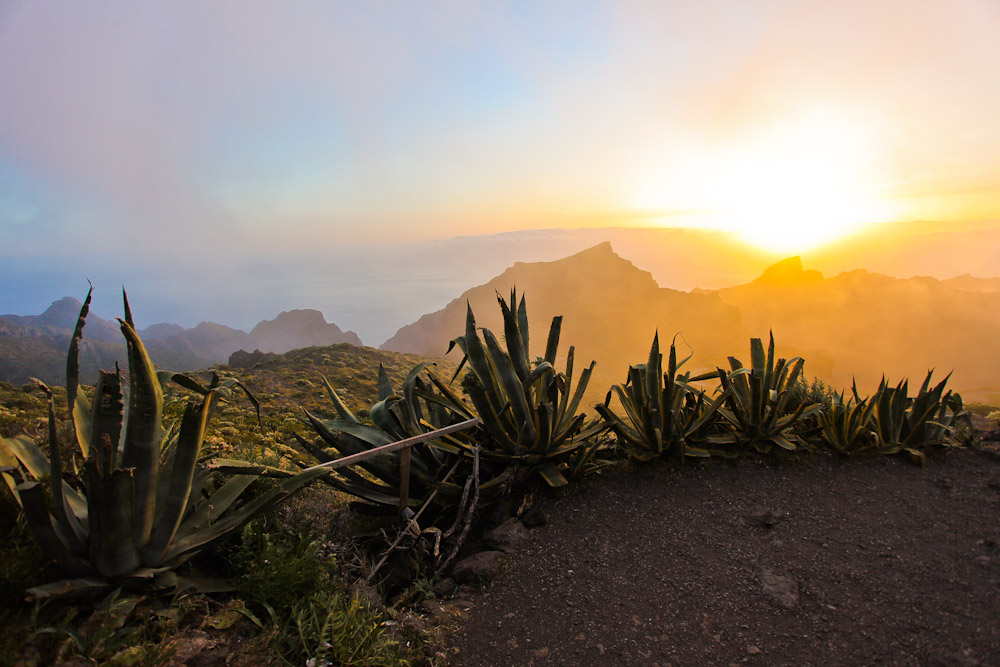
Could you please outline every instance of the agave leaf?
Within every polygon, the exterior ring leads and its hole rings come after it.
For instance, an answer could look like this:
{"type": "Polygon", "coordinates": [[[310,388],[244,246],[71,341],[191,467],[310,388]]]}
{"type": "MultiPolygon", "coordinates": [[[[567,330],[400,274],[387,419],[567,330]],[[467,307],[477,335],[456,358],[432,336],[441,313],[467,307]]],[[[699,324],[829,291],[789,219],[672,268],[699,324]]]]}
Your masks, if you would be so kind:
{"type": "Polygon", "coordinates": [[[556,414],[557,416],[557,423],[563,421],[568,410],[568,402],[570,398],[573,381],[573,376],[575,357],[575,347],[571,345],[567,353],[566,368],[564,375],[565,379],[565,383],[560,392],[556,414]]]}
{"type": "Polygon", "coordinates": [[[654,399],[658,401],[661,394],[663,378],[661,372],[661,356],[659,347],[658,330],[655,332],[645,371],[645,393],[647,400],[654,399]]]}
{"type": "Polygon", "coordinates": [[[90,574],[93,569],[82,559],[72,554],[68,546],[61,541],[55,530],[47,506],[43,486],[37,482],[29,481],[17,485],[16,490],[31,534],[46,559],[56,562],[61,569],[74,575],[90,574]]]}
{"type": "Polygon", "coordinates": [[[322,376],[323,383],[331,399],[338,414],[342,420],[349,421],[356,423],[361,423],[358,419],[346,406],[335,391],[325,376],[322,376]]]}
{"type": "Polygon", "coordinates": [[[321,462],[325,462],[332,459],[325,450],[325,448],[308,440],[296,432],[293,431],[292,435],[297,441],[300,446],[308,453],[321,462]]]}
{"type": "Polygon", "coordinates": [[[465,336],[459,336],[449,342],[448,348],[445,354],[449,354],[457,345],[462,352],[463,356],[450,381],[451,384],[457,379],[469,358],[468,353],[468,347],[466,341],[465,336]]]}
{"type": "Polygon", "coordinates": [[[433,373],[427,368],[426,373],[428,377],[434,385],[451,403],[452,409],[467,419],[471,418],[475,415],[467,408],[463,399],[453,390],[449,386],[445,384],[433,373]]]}
{"type": "Polygon", "coordinates": [[[565,416],[571,418],[574,416],[585,393],[594,369],[596,365],[596,361],[592,361],[588,368],[583,371],[572,398],[565,412],[565,416]]]}
{"type": "Polygon", "coordinates": [[[370,415],[372,420],[378,427],[395,438],[399,439],[406,437],[405,432],[394,413],[392,409],[393,405],[401,399],[396,396],[390,396],[373,405],[370,411],[370,415]]]}
{"type": "Polygon", "coordinates": [[[156,519],[149,538],[142,548],[142,561],[147,566],[158,566],[163,562],[164,556],[176,533],[190,498],[198,456],[203,440],[211,407],[215,399],[215,393],[208,393],[201,404],[189,402],[182,419],[175,457],[163,510],[156,519]]]}
{"type": "Polygon", "coordinates": [[[542,361],[533,369],[523,382],[523,388],[525,392],[538,381],[549,376],[549,377],[555,375],[555,371],[552,365],[546,361],[542,361]]]}
{"type": "Polygon", "coordinates": [[[464,340],[467,351],[467,356],[470,367],[477,377],[486,399],[491,403],[493,413],[502,414],[506,401],[502,399],[498,388],[493,381],[493,369],[486,348],[480,340],[471,306],[467,306],[466,332],[464,340]]]}
{"type": "Polygon", "coordinates": [[[786,450],[793,451],[797,449],[796,444],[782,434],[780,433],[775,433],[767,439],[786,450]]]}
{"type": "Polygon", "coordinates": [[[68,406],[71,412],[71,419],[83,457],[88,458],[89,433],[80,433],[77,421],[76,405],[79,388],[79,346],[92,298],[93,286],[88,279],[89,289],[81,308],[74,330],[67,355],[66,369],[67,377],[66,385],[68,406]]]}
{"type": "MultiPolygon", "coordinates": [[[[514,369],[518,377],[525,386],[529,386],[528,376],[529,374],[527,352],[519,330],[517,313],[511,311],[506,302],[498,293],[497,297],[502,313],[507,348],[514,369]]],[[[516,295],[512,291],[511,298],[511,304],[517,311],[516,295]]]]}
{"type": "Polygon", "coordinates": [[[511,405],[513,415],[517,423],[522,425],[523,433],[518,440],[519,445],[528,445],[536,440],[536,431],[533,416],[527,401],[523,387],[514,370],[509,356],[503,352],[495,336],[488,329],[484,329],[483,334],[489,354],[497,371],[497,378],[500,382],[503,391],[511,405]]]}
{"type": "MultiPolygon", "coordinates": [[[[134,469],[135,504],[135,544],[145,544],[150,536],[154,519],[160,447],[162,436],[161,422],[163,401],[161,388],[154,366],[133,326],[127,321],[118,320],[128,346],[130,384],[128,414],[122,460],[123,467],[134,469]]],[[[129,313],[127,298],[125,298],[126,315],[129,313]]]]}
{"type": "Polygon", "coordinates": [[[328,473],[325,469],[320,468],[302,472],[283,481],[274,488],[242,506],[231,511],[206,528],[172,541],[162,558],[163,562],[174,562],[225,537],[245,524],[259,514],[328,473]]]}
{"type": "Polygon", "coordinates": [[[8,452],[18,460],[35,480],[41,480],[50,472],[48,461],[37,444],[30,438],[24,435],[20,435],[12,438],[4,438],[3,443],[8,452]]]}
{"type": "Polygon", "coordinates": [[[115,456],[120,439],[123,421],[123,407],[121,387],[118,373],[99,371],[99,378],[95,390],[90,421],[93,444],[91,458],[103,476],[109,476],[116,466],[115,456]]]}
{"type": "Polygon", "coordinates": [[[562,321],[562,316],[554,316],[550,328],[546,346],[546,350],[544,359],[551,364],[555,364],[561,329],[562,321]]]}
{"type": "Polygon", "coordinates": [[[133,481],[131,470],[116,470],[109,476],[103,476],[94,462],[88,461],[84,470],[87,488],[88,511],[90,531],[89,557],[99,575],[108,579],[114,579],[138,567],[140,563],[138,553],[134,542],[130,512],[133,481]]]}
{"type": "Polygon", "coordinates": [[[385,432],[367,425],[350,422],[333,420],[322,420],[307,411],[307,416],[313,427],[322,438],[333,446],[341,449],[342,444],[346,450],[340,452],[345,455],[388,444],[394,441],[385,432]],[[337,433],[346,433],[368,446],[363,448],[360,443],[351,443],[338,436],[337,433]],[[349,449],[354,451],[345,451],[349,449]]]}
{"type": "MultiPolygon", "coordinates": [[[[53,397],[52,393],[47,386],[41,385],[48,396],[48,419],[50,462],[50,487],[52,495],[52,504],[55,515],[57,531],[62,535],[61,540],[75,556],[83,556],[85,552],[84,546],[87,538],[84,526],[78,518],[73,506],[80,507],[74,501],[83,499],[62,479],[61,447],[58,436],[53,397]]],[[[82,515],[86,516],[85,508],[82,515]]]]}
{"type": "Polygon", "coordinates": [[[509,454],[515,454],[518,448],[518,444],[501,425],[501,416],[494,410],[494,406],[478,382],[468,382],[466,389],[482,420],[483,426],[499,445],[509,454]]]}
{"type": "MultiPolygon", "coordinates": [[[[370,426],[340,421],[323,421],[307,412],[310,423],[323,440],[331,445],[343,456],[355,454],[393,442],[384,432],[370,426]]],[[[399,479],[394,466],[387,465],[378,459],[391,459],[392,454],[361,462],[359,466],[372,474],[384,478],[391,483],[398,483],[399,479]]],[[[327,461],[329,456],[320,460],[327,461]]]]}
{"type": "Polygon", "coordinates": [[[377,383],[378,391],[378,401],[384,401],[395,393],[393,389],[387,373],[383,365],[380,362],[379,366],[377,383]]]}
{"type": "MultiPolygon", "coordinates": [[[[526,302],[523,293],[517,311],[518,329],[526,356],[530,351],[529,343],[529,325],[527,313],[526,302]]],[[[516,290],[512,290],[511,301],[512,307],[516,299],[516,290]]]]}
{"type": "Polygon", "coordinates": [[[420,426],[420,421],[422,417],[419,413],[419,403],[416,399],[416,391],[420,373],[424,371],[427,367],[433,365],[433,362],[424,362],[415,366],[408,374],[403,386],[403,400],[402,405],[405,418],[406,435],[416,435],[423,432],[420,426]]]}
{"type": "Polygon", "coordinates": [[[567,485],[568,481],[564,475],[560,472],[555,464],[549,463],[537,467],[537,470],[541,477],[552,487],[559,487],[567,485]]]}
{"type": "Polygon", "coordinates": [[[111,590],[116,586],[104,579],[93,577],[80,577],[78,578],[60,580],[47,584],[26,589],[29,602],[58,598],[63,599],[86,596],[91,597],[103,592],[111,590]]]}
{"type": "Polygon", "coordinates": [[[177,535],[182,536],[191,534],[208,526],[227,510],[256,479],[256,475],[236,475],[228,480],[212,494],[201,498],[178,529],[177,535]]]}

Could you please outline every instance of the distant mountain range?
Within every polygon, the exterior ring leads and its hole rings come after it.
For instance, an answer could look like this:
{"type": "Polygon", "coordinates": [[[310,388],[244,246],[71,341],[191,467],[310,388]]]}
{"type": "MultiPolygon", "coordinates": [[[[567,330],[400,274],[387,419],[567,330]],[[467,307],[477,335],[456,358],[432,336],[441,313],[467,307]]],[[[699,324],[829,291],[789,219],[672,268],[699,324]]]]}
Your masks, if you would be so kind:
{"type": "MultiPolygon", "coordinates": [[[[716,289],[683,291],[661,287],[651,274],[616,253],[609,242],[604,242],[556,261],[518,262],[484,284],[467,290],[444,307],[400,328],[380,349],[442,357],[450,340],[464,332],[467,301],[473,307],[478,324],[503,334],[497,295],[507,297],[514,286],[527,296],[532,353],[541,355],[552,316],[564,315],[559,367],[571,344],[576,347],[576,369],[598,360],[589,400],[600,400],[612,383],[624,381],[629,364],[644,363],[654,331],[659,330],[664,349],[676,333],[682,354],[694,353],[688,368],[696,372],[726,365],[729,354],[747,360],[749,336],[764,337],[773,329],[780,356],[804,356],[807,374],[845,388],[856,378],[862,392],[871,392],[884,373],[893,382],[905,376],[918,383],[929,368],[936,368],[938,378],[954,370],[951,384],[968,398],[1000,405],[1000,279],[963,275],[945,280],[928,277],[899,278],[862,269],[841,272],[832,277],[804,268],[800,257],[785,259],[737,285],[716,289]]],[[[225,361],[238,350],[278,353],[307,346],[362,342],[353,332],[343,332],[316,310],[292,310],[255,326],[249,333],[206,321],[189,330],[173,324],[156,324],[140,332],[155,362],[166,369],[194,370],[225,361]]],[[[31,375],[56,384],[63,382],[66,347],[81,304],[67,297],[56,302],[40,316],[0,316],[0,381],[22,383],[31,375]]],[[[90,315],[81,352],[86,377],[124,357],[118,324],[90,315]]],[[[240,355],[235,365],[251,365],[266,356],[240,355]]],[[[928,238],[908,249],[926,247],[928,238]]],[[[973,237],[986,231],[968,230],[973,237]]]]}
{"type": "MultiPolygon", "coordinates": [[[[167,323],[156,324],[138,331],[153,360],[159,367],[177,371],[197,370],[219,363],[226,363],[232,353],[241,350],[280,353],[301,347],[349,343],[360,346],[362,342],[354,332],[341,330],[336,324],[326,322],[322,313],[316,310],[292,310],[280,313],[275,319],[260,322],[249,333],[212,322],[204,322],[190,329],[167,323]]],[[[63,384],[65,380],[65,356],[82,304],[76,298],[66,297],[55,302],[38,316],[0,315],[0,381],[21,384],[34,377],[51,384],[63,384]]],[[[124,359],[125,347],[118,323],[92,313],[87,317],[81,349],[81,374],[85,382],[92,381],[98,368],[110,368],[124,359]]]]}
{"type": "Polygon", "coordinates": [[[1000,294],[989,287],[996,281],[960,279],[941,281],[930,277],[896,278],[859,269],[825,279],[818,271],[804,271],[798,257],[777,264],[751,283],[717,291],[722,300],[739,308],[745,325],[756,336],[764,336],[771,328],[782,352],[803,355],[808,371],[841,387],[849,386],[855,377],[862,392],[872,392],[884,374],[894,382],[905,376],[919,383],[929,369],[935,368],[938,379],[954,370],[950,386],[961,390],[966,397],[994,402],[1000,398],[1000,294]]]}
{"type": "Polygon", "coordinates": [[[551,315],[564,314],[562,355],[570,343],[577,346],[577,363],[599,360],[595,384],[605,391],[611,382],[623,381],[629,364],[644,362],[654,331],[659,330],[664,348],[678,331],[695,352],[689,367],[696,371],[727,365],[729,354],[747,361],[749,336],[764,337],[773,329],[779,356],[804,356],[807,374],[844,388],[856,377],[861,391],[872,392],[884,373],[893,382],[904,376],[919,384],[929,368],[936,368],[938,378],[954,370],[951,386],[965,392],[966,398],[1000,403],[1000,281],[962,277],[944,281],[926,277],[900,279],[863,270],[849,271],[828,279],[816,270],[804,270],[798,256],[779,262],[749,283],[724,289],[683,292],[659,287],[650,275],[616,254],[608,242],[556,262],[518,263],[484,285],[468,290],[444,308],[401,328],[382,348],[431,356],[443,354],[447,341],[463,332],[467,301],[471,304],[480,325],[502,332],[496,294],[507,296],[513,285],[525,293],[532,326],[532,353],[540,354],[551,315]]]}

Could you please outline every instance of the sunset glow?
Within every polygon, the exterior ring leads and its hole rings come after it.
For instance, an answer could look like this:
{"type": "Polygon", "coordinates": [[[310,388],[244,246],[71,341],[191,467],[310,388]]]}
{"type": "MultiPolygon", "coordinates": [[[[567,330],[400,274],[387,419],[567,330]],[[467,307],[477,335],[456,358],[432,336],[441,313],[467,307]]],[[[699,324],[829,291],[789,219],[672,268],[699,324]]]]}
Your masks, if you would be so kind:
{"type": "Polygon", "coordinates": [[[871,129],[828,112],[813,112],[764,127],[719,146],[688,147],[670,160],[669,165],[647,177],[628,203],[640,210],[679,209],[693,211],[686,224],[731,231],[750,244],[775,252],[800,252],[850,234],[870,223],[890,220],[894,214],[892,202],[879,194],[872,184],[891,180],[889,175],[876,173],[875,161],[878,156],[871,129]]]}
{"type": "MultiPolygon", "coordinates": [[[[220,321],[252,325],[281,307],[346,307],[361,268],[379,266],[387,242],[418,264],[412,245],[531,231],[632,228],[724,230],[753,256],[795,254],[823,248],[875,223],[922,220],[946,225],[1000,219],[1000,5],[994,0],[918,3],[860,0],[560,2],[360,3],[334,0],[222,3],[53,3],[10,0],[0,13],[0,279],[0,312],[35,312],[91,279],[97,285],[127,284],[137,300],[155,304],[158,317],[196,324],[211,307],[220,321]]],[[[490,277],[480,261],[484,275],[456,275],[454,267],[440,265],[440,291],[490,277]]],[[[357,297],[360,311],[377,313],[380,298],[357,297]]],[[[524,260],[527,249],[510,247],[511,257],[524,260]]],[[[401,302],[427,298],[409,281],[414,294],[401,302]]],[[[533,259],[556,259],[569,247],[533,259]]]]}

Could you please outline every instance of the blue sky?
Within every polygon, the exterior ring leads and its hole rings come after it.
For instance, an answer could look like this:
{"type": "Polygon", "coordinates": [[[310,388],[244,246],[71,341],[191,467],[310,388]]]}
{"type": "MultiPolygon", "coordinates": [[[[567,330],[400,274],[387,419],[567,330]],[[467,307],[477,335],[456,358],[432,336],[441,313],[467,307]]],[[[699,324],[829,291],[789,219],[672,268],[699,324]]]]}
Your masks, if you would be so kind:
{"type": "MultiPolygon", "coordinates": [[[[756,163],[769,165],[773,180],[798,171],[793,150],[780,165],[760,152],[761,137],[784,136],[806,156],[830,147],[786,132],[820,110],[830,134],[855,147],[830,174],[865,174],[864,190],[850,193],[891,203],[894,216],[941,219],[1000,218],[1000,6],[991,0],[940,2],[770,0],[695,2],[264,2],[80,3],[11,1],[0,7],[0,312],[36,312],[63,294],[83,294],[86,276],[109,294],[124,282],[155,314],[188,325],[210,318],[245,327],[296,300],[286,275],[322,281],[333,275],[323,258],[377,266],[379,245],[536,228],[617,225],[711,224],[732,215],[756,163]],[[266,303],[240,292],[240,285],[268,286],[266,303]],[[688,219],[687,212],[726,208],[723,217],[688,219]],[[699,169],[719,180],[687,183],[699,169]]],[[[750,226],[768,213],[765,209],[738,219],[750,226]]]]}

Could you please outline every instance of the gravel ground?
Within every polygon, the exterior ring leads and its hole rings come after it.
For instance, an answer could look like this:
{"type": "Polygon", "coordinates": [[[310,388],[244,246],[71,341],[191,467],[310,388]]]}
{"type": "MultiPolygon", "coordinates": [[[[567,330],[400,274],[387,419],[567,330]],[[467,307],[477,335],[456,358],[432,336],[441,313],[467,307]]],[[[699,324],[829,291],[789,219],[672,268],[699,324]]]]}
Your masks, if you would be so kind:
{"type": "Polygon", "coordinates": [[[454,664],[459,665],[1000,665],[1000,460],[990,451],[956,450],[930,460],[923,469],[897,457],[845,460],[820,459],[807,464],[772,465],[747,462],[736,465],[611,472],[588,481],[586,488],[548,503],[549,524],[534,530],[529,546],[510,557],[509,570],[476,597],[454,645],[454,664]]]}

